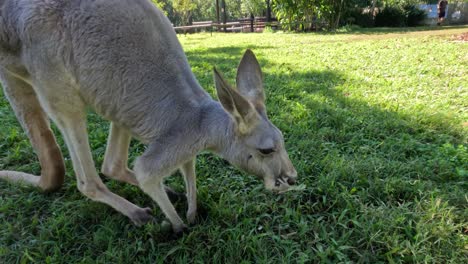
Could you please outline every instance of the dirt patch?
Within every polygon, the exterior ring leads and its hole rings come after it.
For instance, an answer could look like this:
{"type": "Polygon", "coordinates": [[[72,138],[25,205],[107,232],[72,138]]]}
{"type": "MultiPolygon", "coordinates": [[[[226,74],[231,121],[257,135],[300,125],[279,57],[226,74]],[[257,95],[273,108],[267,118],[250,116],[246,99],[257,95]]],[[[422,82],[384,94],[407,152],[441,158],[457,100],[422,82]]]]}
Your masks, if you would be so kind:
{"type": "MultiPolygon", "coordinates": [[[[354,41],[374,39],[378,40],[381,39],[404,38],[412,38],[417,37],[415,38],[428,37],[441,37],[446,39],[452,36],[460,36],[464,35],[465,41],[467,41],[467,36],[468,32],[466,32],[466,27],[460,28],[454,28],[446,27],[444,28],[435,28],[432,30],[408,31],[406,32],[396,32],[384,33],[358,34],[354,35],[347,39],[347,41],[354,41]]],[[[463,41],[461,40],[454,40],[455,41],[463,41]]]]}
{"type": "Polygon", "coordinates": [[[468,32],[464,32],[464,33],[458,35],[454,35],[452,36],[452,40],[458,42],[468,42],[468,32]]]}

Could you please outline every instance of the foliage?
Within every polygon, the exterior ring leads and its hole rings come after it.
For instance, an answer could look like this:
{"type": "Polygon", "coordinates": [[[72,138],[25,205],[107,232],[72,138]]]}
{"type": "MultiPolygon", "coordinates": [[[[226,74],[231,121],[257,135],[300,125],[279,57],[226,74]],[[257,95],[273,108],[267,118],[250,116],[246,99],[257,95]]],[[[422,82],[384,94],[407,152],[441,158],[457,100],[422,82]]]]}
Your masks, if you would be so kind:
{"type": "Polygon", "coordinates": [[[163,11],[163,12],[169,19],[173,24],[179,24],[180,19],[175,13],[172,2],[174,0],[151,0],[157,7],[163,11]]]}
{"type": "Polygon", "coordinates": [[[362,27],[373,27],[374,25],[374,17],[372,13],[370,12],[363,12],[362,8],[355,8],[348,10],[343,20],[344,23],[348,25],[356,25],[362,27]]]}
{"type": "Polygon", "coordinates": [[[392,27],[416,26],[421,24],[426,17],[426,11],[419,9],[416,5],[408,4],[410,5],[396,6],[387,6],[376,15],[375,20],[375,26],[392,27]]]}
{"type": "Polygon", "coordinates": [[[271,1],[269,0],[242,0],[241,3],[241,7],[242,11],[245,16],[252,14],[255,16],[262,16],[266,8],[266,1],[271,1]]]}
{"type": "Polygon", "coordinates": [[[375,18],[375,26],[380,27],[401,27],[405,26],[405,15],[403,9],[399,7],[395,6],[387,6],[377,14],[375,18]]]}
{"type": "MultiPolygon", "coordinates": [[[[249,15],[262,16],[266,14],[267,1],[271,3],[273,8],[274,14],[282,23],[284,28],[288,30],[301,31],[305,31],[325,27],[332,30],[340,26],[347,24],[355,24],[364,27],[369,27],[374,25],[374,20],[373,13],[369,11],[386,9],[379,19],[383,25],[401,26],[408,25],[412,26],[417,24],[424,19],[422,12],[415,8],[415,4],[422,1],[417,0],[225,0],[227,20],[234,20],[238,18],[251,16],[249,15]],[[402,19],[398,21],[392,21],[392,19],[402,19]]],[[[188,24],[192,21],[216,20],[216,1],[212,0],[152,0],[155,4],[161,8],[173,23],[177,25],[188,24]]],[[[220,6],[223,0],[219,0],[220,6]]]]}
{"type": "Polygon", "coordinates": [[[369,27],[374,26],[374,12],[378,13],[375,24],[379,26],[414,26],[420,24],[425,18],[424,12],[418,9],[416,5],[421,0],[274,0],[274,10],[278,18],[286,25],[286,29],[293,30],[305,30],[320,27],[323,25],[332,30],[346,24],[355,24],[364,27],[369,27]],[[304,21],[309,22],[309,27],[304,26],[304,21]]]}
{"type": "Polygon", "coordinates": [[[164,10],[167,4],[167,2],[165,2],[162,0],[152,0],[150,1],[154,4],[165,13],[166,16],[168,14],[167,11],[164,10]]]}
{"type": "Polygon", "coordinates": [[[318,6],[322,0],[297,0],[273,0],[273,9],[277,17],[282,23],[283,27],[289,30],[304,30],[311,29],[313,25],[314,19],[321,16],[318,6]]]}
{"type": "MultiPolygon", "coordinates": [[[[155,222],[137,228],[125,217],[108,206],[87,199],[78,191],[70,159],[66,159],[67,171],[65,185],[58,193],[43,194],[31,188],[0,182],[0,263],[466,263],[467,248],[468,132],[466,61],[462,54],[468,54],[468,45],[450,40],[450,36],[466,32],[467,27],[431,31],[426,28],[410,29],[361,29],[361,33],[325,34],[199,34],[179,36],[193,70],[202,86],[215,97],[212,69],[215,64],[234,84],[237,64],[245,49],[252,48],[264,70],[266,100],[269,117],[283,132],[290,156],[298,171],[300,183],[307,186],[305,190],[278,195],[266,192],[259,180],[238,170],[207,152],[197,157],[197,180],[200,215],[188,233],[176,240],[161,230],[164,217],[157,205],[138,188],[102,177],[111,190],[141,206],[153,208],[155,222]]],[[[0,170],[18,170],[41,174],[36,156],[0,88],[0,170]]],[[[88,128],[92,154],[98,169],[102,163],[109,123],[90,113],[88,128]]],[[[144,146],[134,141],[129,152],[131,162],[145,150],[144,146]]],[[[167,179],[167,183],[179,191],[184,190],[182,177],[176,175],[167,179]]],[[[185,202],[178,202],[175,207],[184,219],[185,202]]],[[[58,137],[64,156],[68,157],[62,138],[58,137]]]]}
{"type": "Polygon", "coordinates": [[[262,33],[266,33],[266,34],[270,33],[274,33],[277,31],[275,30],[270,26],[266,26],[262,33]]]}
{"type": "MultiPolygon", "coordinates": [[[[264,0],[225,0],[227,20],[233,20],[244,17],[248,17],[252,13],[256,16],[261,16],[266,9],[266,5],[264,0]]],[[[192,11],[192,16],[194,21],[216,20],[216,0],[192,0],[195,7],[192,11]]],[[[221,0],[219,2],[221,7],[221,0]]]]}
{"type": "Polygon", "coordinates": [[[196,21],[209,21],[207,20],[215,21],[216,19],[216,11],[215,0],[210,1],[204,0],[193,0],[193,2],[196,6],[196,7],[193,11],[193,20],[196,21]]]}
{"type": "Polygon", "coordinates": [[[345,20],[347,13],[356,8],[366,6],[369,4],[369,0],[273,0],[275,15],[285,24],[287,29],[300,30],[307,30],[311,29],[322,21],[324,21],[328,29],[335,29],[342,23],[340,22],[345,20]]]}
{"type": "Polygon", "coordinates": [[[176,14],[180,15],[182,25],[186,25],[191,24],[192,20],[192,12],[196,7],[192,0],[172,0],[173,8],[176,14]]]}
{"type": "Polygon", "coordinates": [[[426,11],[420,9],[415,5],[405,5],[403,8],[405,12],[406,18],[406,26],[416,26],[421,25],[422,22],[426,19],[427,15],[426,11]]]}

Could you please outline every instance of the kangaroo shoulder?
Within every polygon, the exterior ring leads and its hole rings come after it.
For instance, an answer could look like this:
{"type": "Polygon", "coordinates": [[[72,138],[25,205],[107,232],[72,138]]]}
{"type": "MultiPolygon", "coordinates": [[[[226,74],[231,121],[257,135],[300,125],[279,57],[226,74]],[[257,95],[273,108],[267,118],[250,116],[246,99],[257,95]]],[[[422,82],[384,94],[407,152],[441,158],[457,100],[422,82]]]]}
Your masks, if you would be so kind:
{"type": "Polygon", "coordinates": [[[8,0],[0,0],[0,51],[13,51],[19,48],[19,39],[16,30],[14,26],[15,22],[14,19],[16,13],[14,1],[8,0]]]}

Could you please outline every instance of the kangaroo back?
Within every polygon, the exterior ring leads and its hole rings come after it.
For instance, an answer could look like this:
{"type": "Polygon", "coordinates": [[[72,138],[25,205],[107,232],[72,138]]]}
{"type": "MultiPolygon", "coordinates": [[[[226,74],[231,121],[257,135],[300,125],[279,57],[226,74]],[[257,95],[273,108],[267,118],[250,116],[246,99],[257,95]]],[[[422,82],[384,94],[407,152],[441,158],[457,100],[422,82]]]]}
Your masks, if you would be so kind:
{"type": "Polygon", "coordinates": [[[286,151],[282,134],[268,119],[263,88],[263,77],[260,65],[252,51],[247,50],[239,65],[235,87],[231,85],[215,70],[215,84],[220,102],[214,101],[200,86],[194,76],[172,26],[167,18],[148,0],[0,0],[0,80],[18,118],[27,132],[41,164],[41,176],[9,171],[0,171],[0,179],[27,182],[44,190],[54,190],[60,187],[64,178],[63,159],[49,125],[49,116],[62,132],[71,157],[79,190],[90,199],[107,204],[128,217],[138,226],[151,219],[150,210],[135,205],[107,189],[96,172],[87,135],[86,107],[90,106],[112,123],[102,171],[105,176],[137,185],[154,199],[170,222],[175,232],[181,232],[185,225],[178,215],[165,192],[164,179],[179,168],[185,179],[188,202],[187,220],[192,223],[196,214],[195,156],[201,151],[209,149],[242,169],[262,178],[267,189],[280,192],[288,190],[296,181],[297,173],[286,151]],[[128,147],[132,136],[136,136],[148,145],[143,155],[135,159],[135,173],[127,168],[128,147]]]}
{"type": "Polygon", "coordinates": [[[14,10],[14,1],[0,0],[0,66],[3,66],[15,64],[19,64],[17,57],[13,55],[18,52],[20,48],[20,42],[18,36],[14,27],[13,26],[15,22],[12,17],[14,10]]]}
{"type": "Polygon", "coordinates": [[[200,87],[193,74],[180,44],[170,23],[163,13],[146,0],[85,0],[77,1],[55,0],[44,1],[2,0],[2,21],[0,27],[0,41],[3,66],[14,64],[24,66],[30,76],[56,92],[71,88],[79,90],[81,98],[101,115],[128,128],[136,136],[145,141],[167,132],[169,128],[174,127],[176,120],[183,122],[183,117],[193,112],[191,108],[194,102],[210,99],[207,93],[200,87]],[[58,85],[56,76],[60,76],[62,82],[58,85]]]}

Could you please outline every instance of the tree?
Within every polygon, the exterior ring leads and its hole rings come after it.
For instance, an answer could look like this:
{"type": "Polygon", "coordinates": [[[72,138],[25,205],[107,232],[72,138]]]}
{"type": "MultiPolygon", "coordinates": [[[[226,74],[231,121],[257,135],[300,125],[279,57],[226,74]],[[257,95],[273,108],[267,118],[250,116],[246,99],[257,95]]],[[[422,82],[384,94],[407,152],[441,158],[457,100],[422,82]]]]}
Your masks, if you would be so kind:
{"type": "Polygon", "coordinates": [[[167,15],[167,13],[164,9],[164,7],[168,4],[165,1],[161,0],[151,0],[153,4],[154,4],[160,9],[167,15]]]}
{"type": "MultiPolygon", "coordinates": [[[[367,6],[370,4],[370,0],[273,0],[273,5],[276,15],[289,30],[310,30],[317,22],[321,21],[325,22],[329,29],[334,29],[339,26],[345,13],[352,8],[358,6],[367,6]]],[[[392,0],[395,1],[405,1],[403,0],[392,0]]]]}
{"type": "Polygon", "coordinates": [[[219,2],[219,7],[225,3],[227,20],[232,20],[248,16],[251,14],[258,16],[263,15],[271,4],[273,0],[193,0],[150,0],[168,16],[172,23],[179,25],[182,24],[189,24],[190,20],[199,21],[210,20],[217,21],[216,14],[216,3],[219,2]]]}
{"type": "Polygon", "coordinates": [[[277,17],[287,29],[292,30],[304,30],[311,29],[313,22],[314,18],[319,18],[322,14],[320,11],[321,3],[324,0],[273,0],[273,9],[277,17]]]}
{"type": "MultiPolygon", "coordinates": [[[[256,16],[261,16],[266,9],[267,6],[265,0],[242,0],[241,3],[241,9],[244,16],[252,14],[256,16]]],[[[269,2],[269,0],[266,1],[269,2]]]]}
{"type": "Polygon", "coordinates": [[[267,22],[270,22],[272,17],[271,16],[272,9],[271,8],[271,0],[265,0],[266,2],[266,16],[267,22]]]}
{"type": "Polygon", "coordinates": [[[214,0],[193,0],[193,1],[196,6],[196,7],[192,12],[194,21],[202,21],[211,20],[216,21],[216,1],[214,0]]]}
{"type": "Polygon", "coordinates": [[[192,0],[172,0],[173,8],[176,13],[181,17],[181,24],[184,25],[190,25],[192,22],[192,12],[196,7],[196,6],[192,0]]]}
{"type": "Polygon", "coordinates": [[[150,0],[161,10],[162,10],[165,15],[169,18],[172,23],[176,24],[177,20],[178,21],[177,17],[174,12],[174,10],[172,4],[172,0],[150,0]]]}
{"type": "MultiPolygon", "coordinates": [[[[379,0],[370,0],[372,1],[366,0],[324,0],[322,2],[324,9],[324,18],[327,22],[329,29],[333,30],[339,27],[342,21],[343,17],[353,9],[356,8],[370,7],[371,5],[376,3],[379,0]]],[[[396,0],[394,1],[400,1],[396,0]]]]}

